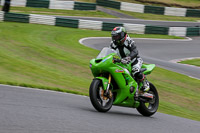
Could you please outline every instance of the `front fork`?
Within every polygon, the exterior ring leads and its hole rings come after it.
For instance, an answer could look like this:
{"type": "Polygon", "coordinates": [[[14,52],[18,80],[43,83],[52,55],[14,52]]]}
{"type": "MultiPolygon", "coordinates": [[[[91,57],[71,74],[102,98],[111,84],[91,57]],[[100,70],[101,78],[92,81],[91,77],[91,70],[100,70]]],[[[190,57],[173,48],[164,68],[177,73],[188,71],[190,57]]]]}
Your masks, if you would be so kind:
{"type": "Polygon", "coordinates": [[[108,83],[106,90],[104,94],[105,96],[109,95],[109,91],[111,80],[111,74],[109,74],[108,83]]]}

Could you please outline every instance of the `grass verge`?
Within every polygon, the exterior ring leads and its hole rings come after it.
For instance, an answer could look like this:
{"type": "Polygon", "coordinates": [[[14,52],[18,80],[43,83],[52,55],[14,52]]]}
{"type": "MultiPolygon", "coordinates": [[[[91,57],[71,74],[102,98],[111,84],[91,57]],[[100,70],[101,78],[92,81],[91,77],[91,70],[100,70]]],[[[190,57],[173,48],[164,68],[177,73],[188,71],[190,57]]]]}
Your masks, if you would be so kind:
{"type": "Polygon", "coordinates": [[[183,61],[177,63],[179,63],[192,65],[200,67],[200,58],[196,59],[187,60],[183,61]]]}
{"type": "MultiPolygon", "coordinates": [[[[200,1],[198,0],[117,0],[115,1],[124,2],[135,3],[147,5],[162,6],[167,6],[182,7],[187,6],[195,8],[196,7],[199,5],[200,5],[200,1]]],[[[94,3],[97,1],[95,0],[74,0],[76,1],[87,2],[94,3]]]]}
{"type": "Polygon", "coordinates": [[[70,10],[54,9],[40,8],[24,7],[11,7],[10,12],[22,13],[29,14],[38,14],[49,15],[53,15],[70,16],[79,16],[90,17],[94,17],[111,18],[116,18],[116,17],[105,13],[100,11],[95,10],[90,11],[76,10],[70,10]]]}
{"type": "Polygon", "coordinates": [[[173,36],[167,35],[162,35],[148,34],[129,34],[131,37],[136,38],[151,38],[164,39],[184,39],[184,37],[173,36]]]}
{"type": "Polygon", "coordinates": [[[160,15],[145,13],[139,13],[127,11],[117,10],[119,9],[107,8],[113,10],[114,10],[118,12],[126,14],[134,17],[135,18],[147,20],[155,20],[170,21],[190,21],[195,22],[200,21],[200,18],[196,17],[182,17],[174,16],[160,15]]]}
{"type": "MultiPolygon", "coordinates": [[[[0,83],[5,84],[15,85],[59,91],[85,95],[88,95],[88,88],[93,78],[89,68],[89,61],[97,55],[99,51],[89,48],[79,44],[79,39],[86,37],[97,37],[99,36],[106,37],[110,36],[110,32],[89,30],[77,29],[42,25],[18,23],[2,22],[4,23],[0,23],[0,83]]],[[[200,116],[199,114],[200,110],[199,106],[200,96],[200,81],[183,75],[160,68],[156,68],[155,70],[148,78],[158,89],[160,97],[160,103],[159,112],[170,114],[187,118],[200,121],[200,116]]],[[[140,35],[140,37],[144,37],[147,35],[140,35]]]]}
{"type": "MultiPolygon", "coordinates": [[[[34,14],[51,15],[68,16],[76,16],[93,17],[110,18],[118,18],[115,16],[113,16],[103,12],[95,10],[96,11],[89,11],[75,10],[71,10],[53,9],[41,8],[23,7],[11,7],[10,13],[11,12],[19,13],[30,14],[34,14]]],[[[174,16],[160,15],[145,13],[139,13],[127,11],[117,10],[119,9],[108,8],[108,9],[117,11],[118,12],[132,16],[135,18],[149,20],[155,20],[172,21],[190,21],[195,22],[200,21],[200,18],[196,17],[180,17],[174,16]]]]}

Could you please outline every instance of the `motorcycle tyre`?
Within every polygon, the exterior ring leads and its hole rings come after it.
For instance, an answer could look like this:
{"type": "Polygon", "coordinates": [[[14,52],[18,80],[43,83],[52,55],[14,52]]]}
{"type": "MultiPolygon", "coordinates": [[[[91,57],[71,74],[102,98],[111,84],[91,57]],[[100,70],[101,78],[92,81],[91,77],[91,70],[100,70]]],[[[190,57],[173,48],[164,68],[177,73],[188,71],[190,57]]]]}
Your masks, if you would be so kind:
{"type": "Polygon", "coordinates": [[[110,99],[109,104],[104,107],[101,105],[100,104],[97,99],[97,97],[99,94],[98,95],[98,90],[100,86],[104,86],[102,85],[102,81],[98,79],[94,79],[90,86],[89,93],[90,100],[93,106],[97,111],[102,112],[106,112],[110,110],[112,106],[113,102],[113,97],[110,99]]]}
{"type": "Polygon", "coordinates": [[[154,107],[152,108],[154,109],[149,109],[145,106],[145,102],[142,102],[141,100],[139,107],[137,109],[138,112],[144,116],[152,116],[155,112],[156,114],[159,104],[159,98],[158,93],[155,87],[151,82],[150,85],[150,92],[151,90],[154,94],[156,98],[154,107]]]}

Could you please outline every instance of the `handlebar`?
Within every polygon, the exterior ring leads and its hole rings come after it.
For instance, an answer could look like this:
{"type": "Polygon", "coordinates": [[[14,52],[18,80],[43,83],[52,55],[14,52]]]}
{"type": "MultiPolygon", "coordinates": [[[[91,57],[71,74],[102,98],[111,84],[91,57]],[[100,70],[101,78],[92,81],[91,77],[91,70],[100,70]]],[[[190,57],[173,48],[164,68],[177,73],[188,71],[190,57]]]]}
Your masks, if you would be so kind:
{"type": "Polygon", "coordinates": [[[121,61],[121,59],[119,59],[113,58],[114,64],[115,62],[120,63],[121,61]]]}

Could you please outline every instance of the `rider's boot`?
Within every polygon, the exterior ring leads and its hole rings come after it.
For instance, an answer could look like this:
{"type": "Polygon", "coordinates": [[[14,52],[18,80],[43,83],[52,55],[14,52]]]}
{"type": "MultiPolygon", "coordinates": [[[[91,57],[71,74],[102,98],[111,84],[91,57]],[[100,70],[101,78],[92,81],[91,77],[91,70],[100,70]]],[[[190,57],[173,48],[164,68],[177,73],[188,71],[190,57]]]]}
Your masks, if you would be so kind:
{"type": "Polygon", "coordinates": [[[150,86],[148,81],[146,80],[148,79],[145,79],[141,82],[143,82],[143,90],[144,92],[148,92],[150,90],[150,86]]]}
{"type": "Polygon", "coordinates": [[[141,90],[140,92],[139,90],[138,96],[142,98],[147,98],[152,99],[153,97],[153,95],[147,92],[150,90],[150,86],[148,80],[146,79],[144,74],[143,73],[143,78],[138,81],[141,82],[142,82],[143,86],[141,90]]]}

